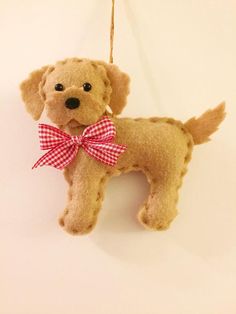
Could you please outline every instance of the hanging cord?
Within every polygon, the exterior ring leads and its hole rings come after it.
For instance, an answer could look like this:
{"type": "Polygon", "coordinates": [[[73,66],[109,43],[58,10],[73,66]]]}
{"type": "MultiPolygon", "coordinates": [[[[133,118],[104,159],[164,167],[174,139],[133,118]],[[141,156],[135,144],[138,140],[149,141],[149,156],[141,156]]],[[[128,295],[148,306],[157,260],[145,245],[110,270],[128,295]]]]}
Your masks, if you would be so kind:
{"type": "MultiPolygon", "coordinates": [[[[156,109],[156,105],[157,99],[159,104],[159,113],[162,115],[167,115],[166,110],[162,107],[161,107],[159,90],[157,86],[155,77],[154,72],[154,68],[152,63],[150,63],[148,51],[148,46],[144,44],[140,29],[140,25],[131,4],[130,5],[131,0],[123,0],[125,11],[134,39],[136,43],[136,50],[144,77],[148,83],[147,85],[150,91],[150,94],[153,100],[152,105],[156,109]]],[[[152,46],[152,43],[148,44],[152,46]]]]}
{"type": "Polygon", "coordinates": [[[110,33],[110,53],[109,62],[112,63],[113,63],[113,49],[114,33],[114,14],[115,0],[112,0],[112,5],[111,16],[110,33]]]}

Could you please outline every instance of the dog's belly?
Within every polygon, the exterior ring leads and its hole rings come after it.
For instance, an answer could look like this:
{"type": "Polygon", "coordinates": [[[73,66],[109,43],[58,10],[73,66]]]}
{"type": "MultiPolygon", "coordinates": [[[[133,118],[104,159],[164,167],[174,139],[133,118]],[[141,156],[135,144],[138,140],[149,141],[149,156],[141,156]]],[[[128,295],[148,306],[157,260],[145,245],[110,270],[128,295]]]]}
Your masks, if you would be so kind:
{"type": "Polygon", "coordinates": [[[118,143],[127,145],[127,149],[125,153],[120,156],[117,165],[117,169],[122,169],[122,171],[126,171],[132,170],[131,168],[149,169],[153,174],[155,176],[161,173],[168,175],[172,173],[176,173],[176,169],[180,169],[179,172],[187,162],[186,157],[190,155],[193,144],[191,135],[187,132],[182,123],[171,119],[154,118],[146,119],[113,118],[117,130],[116,141],[118,143]]]}

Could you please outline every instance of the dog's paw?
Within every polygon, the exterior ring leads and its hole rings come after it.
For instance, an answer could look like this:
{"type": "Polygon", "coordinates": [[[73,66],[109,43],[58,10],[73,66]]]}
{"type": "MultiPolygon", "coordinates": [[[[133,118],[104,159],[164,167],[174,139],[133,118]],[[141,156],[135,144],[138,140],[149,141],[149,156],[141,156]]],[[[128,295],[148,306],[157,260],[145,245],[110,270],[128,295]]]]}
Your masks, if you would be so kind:
{"type": "Polygon", "coordinates": [[[148,215],[148,212],[144,209],[143,209],[139,212],[138,217],[138,219],[140,222],[146,229],[159,231],[163,231],[168,229],[171,223],[176,216],[177,214],[177,212],[176,212],[170,216],[165,215],[160,217],[160,216],[155,217],[155,219],[154,219],[148,215]]]}
{"type": "Polygon", "coordinates": [[[78,217],[80,216],[74,214],[67,209],[66,209],[63,214],[59,219],[59,223],[64,229],[66,231],[70,234],[75,235],[81,235],[89,233],[94,227],[96,222],[96,220],[87,219],[86,217],[78,217]]]}

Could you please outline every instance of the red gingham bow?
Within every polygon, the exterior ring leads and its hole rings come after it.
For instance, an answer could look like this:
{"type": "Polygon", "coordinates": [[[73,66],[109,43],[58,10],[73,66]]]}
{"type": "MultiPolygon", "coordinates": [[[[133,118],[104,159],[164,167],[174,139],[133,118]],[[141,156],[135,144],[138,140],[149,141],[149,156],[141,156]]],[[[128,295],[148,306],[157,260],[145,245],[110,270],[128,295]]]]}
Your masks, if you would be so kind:
{"type": "Polygon", "coordinates": [[[33,169],[39,166],[47,165],[52,166],[58,169],[62,169],[68,165],[75,157],[80,147],[81,147],[90,155],[94,158],[108,165],[113,166],[115,165],[120,154],[126,150],[126,146],[113,143],[112,142],[115,136],[116,132],[114,124],[106,115],[100,121],[84,129],[82,135],[76,136],[72,136],[55,127],[44,124],[39,124],[39,130],[40,146],[41,150],[50,150],[45,154],[34,164],[33,169]]]}

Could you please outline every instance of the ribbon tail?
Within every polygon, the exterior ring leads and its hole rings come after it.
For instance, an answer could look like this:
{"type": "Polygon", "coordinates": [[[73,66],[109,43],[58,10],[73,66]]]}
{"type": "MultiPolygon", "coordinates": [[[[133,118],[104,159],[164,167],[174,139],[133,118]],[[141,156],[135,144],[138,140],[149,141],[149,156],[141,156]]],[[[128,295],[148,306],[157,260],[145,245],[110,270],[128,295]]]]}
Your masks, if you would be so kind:
{"type": "Polygon", "coordinates": [[[125,151],[127,147],[124,145],[120,145],[112,143],[108,143],[110,144],[100,144],[88,146],[83,146],[84,150],[91,156],[97,160],[102,162],[107,165],[112,166],[116,165],[117,162],[120,155],[125,151]]]}
{"type": "Polygon", "coordinates": [[[57,169],[61,170],[67,166],[75,157],[77,153],[79,148],[75,145],[67,146],[65,142],[63,144],[56,147],[52,149],[45,154],[33,165],[32,169],[46,165],[55,167],[57,169]]]}

